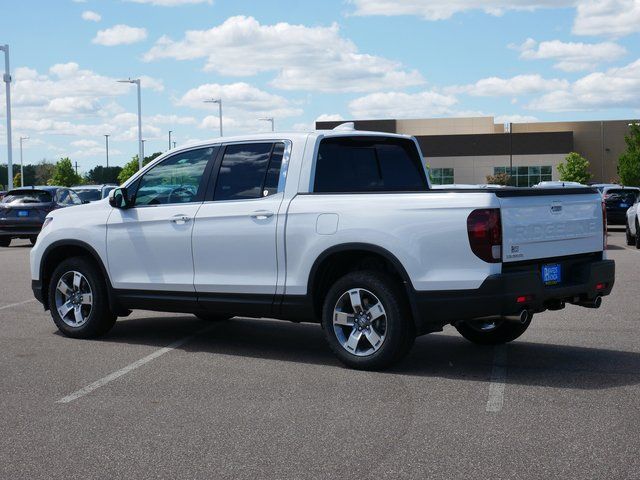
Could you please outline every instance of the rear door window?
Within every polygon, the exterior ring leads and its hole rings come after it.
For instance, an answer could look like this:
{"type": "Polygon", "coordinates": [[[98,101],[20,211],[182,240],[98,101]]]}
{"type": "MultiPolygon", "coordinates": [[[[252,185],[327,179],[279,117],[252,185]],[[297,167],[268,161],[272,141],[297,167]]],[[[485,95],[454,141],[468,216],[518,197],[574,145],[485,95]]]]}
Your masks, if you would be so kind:
{"type": "Polygon", "coordinates": [[[320,144],[316,165],[314,191],[327,193],[381,191],[422,191],[427,189],[427,182],[421,159],[413,141],[407,139],[384,137],[361,137],[340,137],[323,139],[320,144]]]}
{"type": "Polygon", "coordinates": [[[638,196],[638,191],[630,189],[610,189],[605,192],[605,197],[604,195],[605,202],[609,204],[622,203],[630,205],[636,203],[638,196]]]}
{"type": "Polygon", "coordinates": [[[277,193],[281,167],[284,151],[284,143],[253,143],[229,145],[225,149],[215,187],[214,201],[252,199],[264,197],[277,193]]]}
{"type": "Polygon", "coordinates": [[[50,193],[45,191],[31,190],[27,191],[21,191],[9,192],[1,201],[1,203],[6,204],[14,203],[18,204],[41,203],[49,203],[52,201],[52,197],[50,193]]]}

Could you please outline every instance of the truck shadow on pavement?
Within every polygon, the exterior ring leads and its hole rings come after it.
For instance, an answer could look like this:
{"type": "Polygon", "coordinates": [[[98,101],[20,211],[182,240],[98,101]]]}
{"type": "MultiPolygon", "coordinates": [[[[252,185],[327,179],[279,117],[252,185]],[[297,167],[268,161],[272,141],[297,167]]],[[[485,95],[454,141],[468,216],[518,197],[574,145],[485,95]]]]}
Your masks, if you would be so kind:
{"type": "MultiPolygon", "coordinates": [[[[208,323],[192,317],[177,316],[173,317],[150,317],[119,320],[110,334],[99,341],[164,347],[185,336],[199,332],[194,339],[179,348],[188,352],[200,352],[257,359],[275,360],[343,368],[327,346],[322,329],[317,325],[292,323],[283,321],[235,318],[229,321],[208,323]]],[[[511,384],[588,390],[640,384],[640,353],[574,346],[527,342],[525,333],[524,338],[507,345],[507,382],[511,384]]],[[[444,378],[455,380],[490,381],[494,355],[494,347],[482,347],[471,344],[449,328],[448,334],[433,334],[419,337],[409,355],[400,363],[383,374],[444,378]]]]}

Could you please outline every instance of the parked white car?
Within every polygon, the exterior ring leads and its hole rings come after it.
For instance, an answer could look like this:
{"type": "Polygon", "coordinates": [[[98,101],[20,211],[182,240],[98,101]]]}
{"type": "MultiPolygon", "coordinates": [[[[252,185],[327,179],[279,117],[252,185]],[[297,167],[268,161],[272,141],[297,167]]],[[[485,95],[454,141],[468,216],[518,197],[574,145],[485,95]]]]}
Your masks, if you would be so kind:
{"type": "Polygon", "coordinates": [[[640,204],[640,197],[638,197],[633,205],[626,211],[626,243],[630,246],[634,246],[638,249],[640,249],[640,204]]]}
{"type": "Polygon", "coordinates": [[[31,255],[32,288],[63,334],[84,339],[107,333],[117,318],[138,309],[192,313],[204,319],[224,319],[234,316],[264,317],[322,323],[329,345],[343,363],[356,368],[376,369],[388,366],[406,355],[417,335],[439,331],[450,323],[467,339],[478,344],[497,344],[512,341],[524,333],[536,312],[561,309],[568,303],[596,309],[614,285],[614,262],[606,258],[603,212],[599,192],[589,188],[540,189],[482,188],[455,191],[431,189],[418,144],[413,137],[370,132],[357,132],[346,129],[308,133],[274,133],[217,139],[165,153],[111,193],[108,200],[50,213],[31,255]]]}

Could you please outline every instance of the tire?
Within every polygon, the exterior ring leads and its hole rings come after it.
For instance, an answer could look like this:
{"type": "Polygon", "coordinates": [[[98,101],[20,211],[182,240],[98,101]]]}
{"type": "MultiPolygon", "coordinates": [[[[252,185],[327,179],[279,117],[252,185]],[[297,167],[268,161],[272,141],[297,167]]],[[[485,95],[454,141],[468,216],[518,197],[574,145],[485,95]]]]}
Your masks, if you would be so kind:
{"type": "Polygon", "coordinates": [[[328,344],[334,353],[342,363],[349,367],[362,370],[381,370],[389,367],[403,358],[409,351],[415,341],[415,328],[406,299],[405,295],[397,281],[383,273],[375,271],[361,271],[349,273],[335,282],[326,295],[322,311],[322,323],[328,344]],[[362,314],[356,318],[351,293],[357,291],[358,302],[362,307],[358,311],[362,314]],[[334,314],[340,314],[340,324],[334,324],[334,314]],[[382,308],[382,312],[378,308],[378,303],[382,308]]]}
{"type": "Polygon", "coordinates": [[[637,218],[636,220],[636,228],[635,243],[635,247],[638,249],[640,249],[640,228],[637,218]]]}
{"type": "Polygon", "coordinates": [[[11,242],[11,238],[0,238],[0,247],[7,247],[9,246],[11,242]]]}
{"type": "Polygon", "coordinates": [[[198,319],[209,322],[220,322],[229,320],[234,317],[233,316],[221,314],[207,313],[197,313],[199,314],[194,314],[198,319]]]}
{"type": "Polygon", "coordinates": [[[631,232],[628,222],[626,224],[626,244],[629,246],[634,246],[635,244],[635,239],[631,232]]]}
{"type": "Polygon", "coordinates": [[[113,326],[117,318],[109,309],[107,287],[102,274],[93,263],[84,257],[73,257],[64,260],[57,266],[52,275],[49,285],[49,301],[52,319],[60,331],[66,336],[76,338],[95,338],[106,334],[113,326]],[[63,318],[59,308],[70,308],[63,318]],[[58,289],[58,284],[63,279],[64,286],[58,289]],[[62,292],[64,288],[68,289],[66,294],[62,292]],[[78,273],[81,278],[76,282],[78,273]],[[76,316],[79,309],[80,317],[76,316]]]}
{"type": "Polygon", "coordinates": [[[478,320],[465,321],[458,323],[455,327],[462,336],[469,341],[478,345],[498,345],[510,342],[520,337],[528,328],[531,322],[531,318],[524,324],[500,320],[495,322],[482,322],[478,320]],[[493,323],[493,328],[488,327],[489,323],[493,323]]]}

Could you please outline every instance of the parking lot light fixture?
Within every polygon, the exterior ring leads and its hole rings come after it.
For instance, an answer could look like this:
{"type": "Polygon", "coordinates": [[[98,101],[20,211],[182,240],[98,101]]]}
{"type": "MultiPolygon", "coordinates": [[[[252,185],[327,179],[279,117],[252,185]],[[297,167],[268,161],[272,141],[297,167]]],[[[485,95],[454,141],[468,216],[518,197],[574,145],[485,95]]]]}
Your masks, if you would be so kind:
{"type": "Polygon", "coordinates": [[[139,169],[142,169],[143,165],[143,145],[142,141],[141,108],[141,83],[140,79],[132,79],[130,78],[126,80],[118,80],[119,83],[129,83],[137,85],[138,114],[138,129],[139,157],[139,169]]]}
{"type": "Polygon", "coordinates": [[[204,103],[215,103],[219,105],[219,125],[220,137],[224,136],[223,135],[222,111],[222,99],[220,98],[218,99],[214,99],[204,100],[204,103]]]}
{"type": "Polygon", "coordinates": [[[274,117],[263,117],[265,118],[260,118],[257,120],[263,121],[267,121],[271,123],[271,131],[274,132],[275,130],[275,124],[274,117]]]}
{"type": "Polygon", "coordinates": [[[27,136],[20,136],[20,167],[21,183],[21,187],[24,187],[24,177],[23,158],[23,141],[29,139],[29,137],[27,136]]]}
{"type": "Polygon", "coordinates": [[[8,176],[8,190],[13,189],[13,172],[12,149],[11,109],[10,88],[11,82],[9,52],[9,45],[5,44],[6,45],[0,45],[0,51],[3,51],[5,55],[5,71],[3,77],[3,81],[5,82],[6,90],[6,117],[7,121],[6,125],[7,135],[7,154],[8,176]]]}

